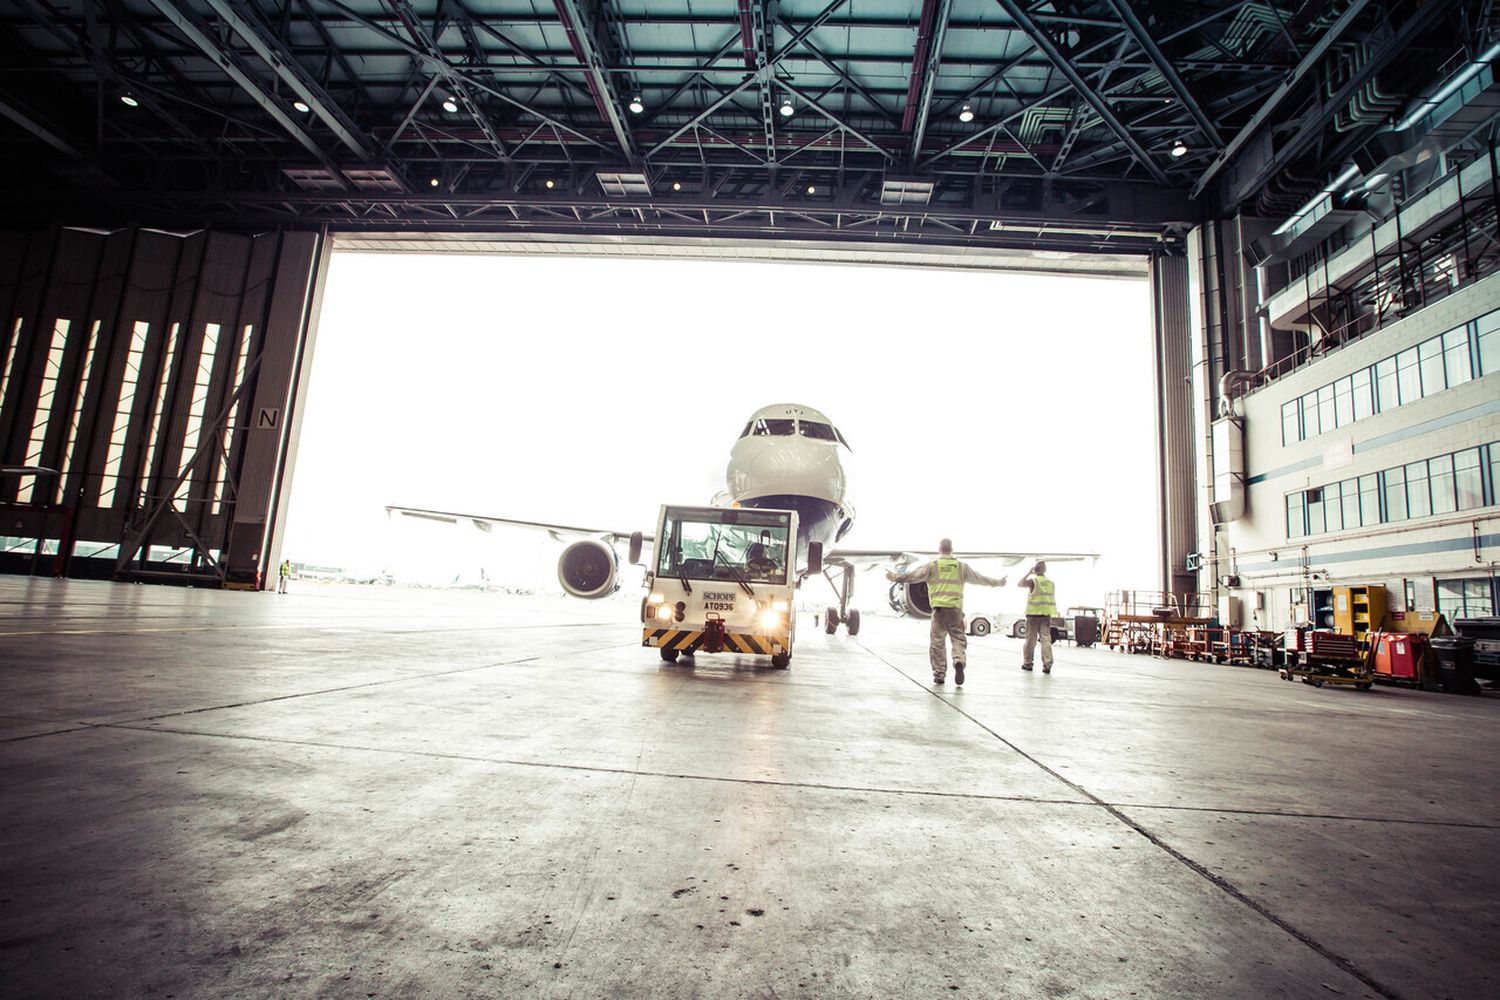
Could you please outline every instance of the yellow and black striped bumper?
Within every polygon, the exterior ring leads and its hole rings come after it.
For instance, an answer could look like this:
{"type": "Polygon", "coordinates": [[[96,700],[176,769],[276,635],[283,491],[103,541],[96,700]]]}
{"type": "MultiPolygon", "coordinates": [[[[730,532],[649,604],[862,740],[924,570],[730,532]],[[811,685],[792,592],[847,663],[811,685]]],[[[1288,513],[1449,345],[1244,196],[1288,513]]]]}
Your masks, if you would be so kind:
{"type": "MultiPolygon", "coordinates": [[[[701,630],[660,628],[645,628],[643,632],[643,646],[673,649],[683,652],[696,652],[705,640],[705,632],[701,630]]],[[[787,637],[783,635],[761,635],[726,632],[723,637],[725,652],[737,652],[755,655],[773,655],[787,652],[787,637]]]]}

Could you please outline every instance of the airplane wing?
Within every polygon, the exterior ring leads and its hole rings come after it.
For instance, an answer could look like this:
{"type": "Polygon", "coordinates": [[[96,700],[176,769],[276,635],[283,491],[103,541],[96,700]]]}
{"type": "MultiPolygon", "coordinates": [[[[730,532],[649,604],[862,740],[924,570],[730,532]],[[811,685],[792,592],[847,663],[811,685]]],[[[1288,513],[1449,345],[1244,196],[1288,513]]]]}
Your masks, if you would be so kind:
{"type": "MultiPolygon", "coordinates": [[[[840,549],[824,554],[824,564],[847,565],[860,569],[887,566],[894,564],[903,566],[938,557],[937,550],[863,550],[840,549]]],[[[955,551],[952,556],[965,560],[1000,560],[1007,568],[1029,561],[1064,562],[1099,559],[1099,553],[1028,551],[955,551]]]]}
{"type": "MultiPolygon", "coordinates": [[[[588,538],[606,538],[612,543],[620,541],[628,542],[633,533],[629,531],[618,531],[610,529],[564,525],[466,513],[448,512],[388,505],[385,509],[388,516],[394,514],[412,518],[456,525],[468,520],[477,529],[488,532],[495,525],[545,532],[558,542],[588,538]]],[[[650,544],[654,542],[654,536],[642,534],[643,543],[650,544]]]]}

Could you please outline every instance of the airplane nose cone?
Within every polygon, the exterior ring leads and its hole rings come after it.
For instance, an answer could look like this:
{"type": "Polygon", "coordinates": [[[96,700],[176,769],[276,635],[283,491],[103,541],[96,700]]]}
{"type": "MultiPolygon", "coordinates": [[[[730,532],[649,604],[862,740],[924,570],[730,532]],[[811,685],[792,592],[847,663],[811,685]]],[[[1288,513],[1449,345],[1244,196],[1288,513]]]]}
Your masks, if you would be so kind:
{"type": "Polygon", "coordinates": [[[821,443],[799,438],[742,439],[743,449],[737,449],[730,466],[729,487],[735,499],[753,499],[758,497],[790,495],[810,497],[842,504],[845,482],[845,475],[837,450],[821,443]]]}

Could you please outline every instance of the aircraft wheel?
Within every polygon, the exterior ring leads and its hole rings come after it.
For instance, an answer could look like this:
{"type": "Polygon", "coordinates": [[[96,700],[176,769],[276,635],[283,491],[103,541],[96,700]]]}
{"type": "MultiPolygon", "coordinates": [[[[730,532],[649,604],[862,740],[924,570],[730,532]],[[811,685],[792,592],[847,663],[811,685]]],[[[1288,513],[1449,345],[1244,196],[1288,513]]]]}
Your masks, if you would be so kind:
{"type": "Polygon", "coordinates": [[[987,636],[991,631],[991,626],[989,621],[983,617],[976,617],[971,624],[972,634],[978,637],[987,636]]]}
{"type": "Polygon", "coordinates": [[[852,636],[858,635],[860,627],[860,614],[858,610],[851,609],[848,613],[846,622],[848,634],[852,636]]]}
{"type": "Polygon", "coordinates": [[[678,654],[677,650],[661,647],[659,651],[662,660],[668,662],[675,662],[677,658],[678,654]]]}
{"type": "Polygon", "coordinates": [[[772,666],[777,669],[788,669],[791,657],[790,654],[773,654],[771,659],[772,666]]]}
{"type": "Polygon", "coordinates": [[[1011,634],[1013,638],[1023,639],[1025,637],[1026,627],[1025,619],[1022,619],[1013,624],[1011,634]]]}
{"type": "Polygon", "coordinates": [[[826,634],[831,635],[835,634],[838,626],[838,617],[836,611],[830,608],[825,617],[824,624],[826,634]]]}

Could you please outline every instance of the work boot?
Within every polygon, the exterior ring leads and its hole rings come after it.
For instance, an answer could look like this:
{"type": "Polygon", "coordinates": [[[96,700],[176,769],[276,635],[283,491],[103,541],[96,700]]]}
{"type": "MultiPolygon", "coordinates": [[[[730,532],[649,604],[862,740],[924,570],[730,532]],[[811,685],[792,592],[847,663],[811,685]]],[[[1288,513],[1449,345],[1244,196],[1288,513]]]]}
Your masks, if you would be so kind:
{"type": "Polygon", "coordinates": [[[955,682],[956,686],[962,686],[964,682],[965,676],[964,670],[966,666],[961,662],[954,662],[955,682]]]}
{"type": "Polygon", "coordinates": [[[1050,674],[1052,668],[1051,664],[1044,664],[1043,669],[1043,674],[1050,674]]]}
{"type": "Polygon", "coordinates": [[[935,686],[942,686],[945,682],[945,676],[934,674],[933,677],[933,682],[935,686]]]}
{"type": "Polygon", "coordinates": [[[1033,671],[1033,665],[1028,663],[1022,663],[1021,669],[1025,671],[1033,671]]]}

